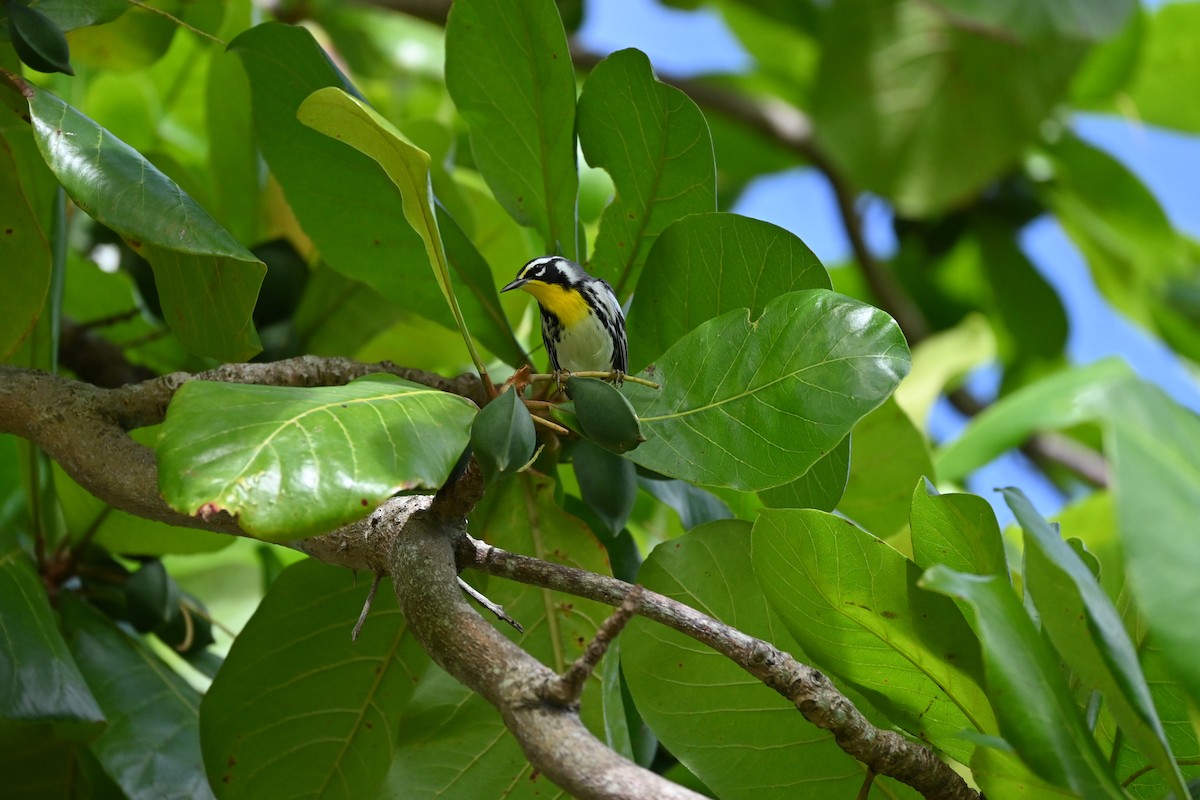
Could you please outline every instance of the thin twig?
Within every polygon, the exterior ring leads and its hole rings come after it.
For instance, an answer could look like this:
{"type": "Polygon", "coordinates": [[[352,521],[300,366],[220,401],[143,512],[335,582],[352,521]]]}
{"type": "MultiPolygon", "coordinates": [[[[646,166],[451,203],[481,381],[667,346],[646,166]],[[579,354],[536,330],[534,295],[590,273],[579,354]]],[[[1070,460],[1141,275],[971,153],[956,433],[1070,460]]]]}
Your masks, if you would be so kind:
{"type": "Polygon", "coordinates": [[[632,587],[620,605],[601,625],[585,650],[564,672],[545,687],[545,698],[565,707],[579,702],[587,680],[608,650],[612,642],[636,614],[641,604],[644,588],[639,584],[632,587]]]}
{"type": "Polygon", "coordinates": [[[358,619],[352,631],[352,641],[356,641],[367,617],[375,596],[378,587],[383,577],[383,573],[375,573],[369,591],[358,619]]]}
{"type": "MultiPolygon", "coordinates": [[[[616,371],[581,371],[569,373],[568,377],[578,377],[597,378],[610,381],[621,380],[646,386],[658,390],[662,389],[661,385],[645,379],[616,371]]],[[[530,383],[556,381],[563,380],[563,375],[556,373],[533,373],[528,376],[530,383]]]]}
{"type": "Polygon", "coordinates": [[[460,576],[458,579],[458,583],[463,592],[473,599],[481,606],[493,614],[500,620],[509,624],[520,633],[524,633],[523,626],[506,612],[501,605],[496,603],[471,586],[460,576]]]}
{"type": "Polygon", "coordinates": [[[539,424],[564,436],[570,434],[570,430],[542,417],[536,415],[532,415],[531,418],[535,424],[539,424]]]}

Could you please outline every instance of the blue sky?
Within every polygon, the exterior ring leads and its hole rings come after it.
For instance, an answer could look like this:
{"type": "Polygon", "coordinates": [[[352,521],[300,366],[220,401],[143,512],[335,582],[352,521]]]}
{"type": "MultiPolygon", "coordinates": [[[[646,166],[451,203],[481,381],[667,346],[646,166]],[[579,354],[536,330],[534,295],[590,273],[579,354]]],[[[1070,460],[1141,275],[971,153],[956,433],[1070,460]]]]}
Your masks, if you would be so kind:
{"type": "MultiPolygon", "coordinates": [[[[1144,377],[1157,383],[1181,404],[1200,412],[1200,385],[1171,351],[1108,307],[1096,289],[1085,261],[1052,218],[1037,219],[1022,232],[1021,247],[1059,294],[1069,319],[1068,355],[1080,365],[1114,354],[1126,360],[1144,377]]],[[[660,72],[683,76],[744,70],[753,63],[715,12],[704,9],[689,12],[660,6],[650,0],[605,0],[589,3],[579,37],[589,48],[602,53],[633,46],[645,51],[660,72]]],[[[1178,230],[1200,239],[1200,208],[1196,187],[1200,185],[1200,138],[1135,124],[1123,119],[1081,114],[1074,119],[1074,130],[1084,139],[1110,153],[1128,167],[1153,191],[1178,230]]],[[[828,266],[846,262],[851,255],[828,184],[818,172],[803,168],[761,177],[749,186],[732,210],[777,224],[797,234],[828,266]]],[[[1009,454],[977,473],[968,487],[988,497],[995,486],[1019,485],[1043,514],[1052,514],[1062,505],[1062,498],[1016,454],[1009,454]]],[[[868,242],[874,251],[886,257],[894,248],[889,212],[885,203],[867,202],[863,207],[868,242]]],[[[965,423],[946,402],[935,407],[928,426],[938,441],[955,436],[965,423]]],[[[971,379],[970,387],[984,397],[995,391],[996,370],[983,369],[971,379]]],[[[1012,520],[1007,508],[997,507],[1002,523],[1012,520]]],[[[1162,2],[1146,2],[1152,8],[1162,2]]]]}

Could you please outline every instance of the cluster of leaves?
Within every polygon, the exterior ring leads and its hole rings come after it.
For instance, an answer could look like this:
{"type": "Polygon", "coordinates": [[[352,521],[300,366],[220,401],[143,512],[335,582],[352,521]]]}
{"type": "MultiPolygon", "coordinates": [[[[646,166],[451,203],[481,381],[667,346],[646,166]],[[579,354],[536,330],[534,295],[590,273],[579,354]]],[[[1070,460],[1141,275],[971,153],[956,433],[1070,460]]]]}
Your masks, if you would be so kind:
{"type": "MultiPolygon", "coordinates": [[[[1200,751],[1188,710],[1200,702],[1198,540],[1181,536],[1200,500],[1200,422],[1116,363],[1064,369],[1065,319],[1056,297],[1014,244],[1020,225],[1049,208],[1078,243],[1112,302],[1189,356],[1195,344],[1195,253],[1136,179],[1108,156],[1045,121],[1061,103],[1104,110],[1124,91],[1154,121],[1195,129],[1160,85],[1179,28],[1196,28],[1200,15],[1168,7],[1150,17],[1120,1],[1078,14],[1023,1],[1007,16],[965,2],[717,3],[759,66],[725,83],[747,97],[770,93],[811,110],[818,144],[839,176],[888,199],[898,211],[896,272],[938,334],[910,353],[898,327],[842,269],[830,274],[799,239],[776,226],[719,211],[757,173],[796,164],[796,154],[661,83],[638,50],[613,53],[578,83],[559,10],[550,0],[458,1],[442,30],[397,14],[330,3],[307,9],[319,34],[273,21],[253,26],[250,2],[155,2],[150,10],[96,0],[29,5],[68,34],[77,78],[18,78],[20,48],[0,43],[0,211],[7,222],[0,246],[0,350],[13,363],[54,371],[65,326],[81,321],[154,373],[305,353],[381,358],[451,374],[469,363],[491,373],[528,363],[529,307],[495,292],[529,256],[561,251],[612,283],[629,308],[630,370],[662,387],[623,386],[645,440],[633,449],[551,436],[537,459],[530,415],[513,390],[486,405],[386,375],[319,390],[193,382],[177,392],[162,428],[134,432],[157,452],[162,495],[185,514],[230,510],[246,532],[271,542],[298,539],[359,518],[396,492],[437,489],[454,473],[470,440],[489,441],[489,491],[470,519],[472,534],[507,549],[644,583],[825,669],[878,726],[902,730],[964,766],[988,797],[1181,797],[1200,751]],[[1115,489],[1094,494],[1065,521],[1068,543],[1014,491],[1004,495],[1024,531],[1023,560],[1012,560],[987,502],[969,494],[938,495],[925,480],[959,481],[1036,430],[1065,429],[1109,456],[1115,489]],[[994,352],[1004,367],[1004,397],[934,458],[917,424],[946,384],[994,352]]],[[[204,610],[161,567],[185,583],[256,567],[250,550],[176,559],[225,548],[227,536],[168,528],[109,508],[22,442],[0,438],[0,597],[8,643],[0,652],[0,765],[15,796],[540,796],[551,791],[530,770],[496,713],[430,663],[384,589],[358,642],[348,638],[367,591],[342,570],[308,560],[279,572],[274,550],[256,551],[268,590],[223,661],[205,650],[204,610]],[[213,681],[202,695],[178,657],[134,632],[151,632],[213,681]]],[[[583,695],[583,719],[617,751],[724,797],[848,795],[862,786],[864,768],[768,689],[696,642],[635,619],[583,695]]],[[[607,609],[574,596],[495,582],[485,589],[526,627],[519,644],[560,671],[588,642],[607,609]]],[[[877,795],[912,796],[907,786],[879,779],[877,795]]]]}

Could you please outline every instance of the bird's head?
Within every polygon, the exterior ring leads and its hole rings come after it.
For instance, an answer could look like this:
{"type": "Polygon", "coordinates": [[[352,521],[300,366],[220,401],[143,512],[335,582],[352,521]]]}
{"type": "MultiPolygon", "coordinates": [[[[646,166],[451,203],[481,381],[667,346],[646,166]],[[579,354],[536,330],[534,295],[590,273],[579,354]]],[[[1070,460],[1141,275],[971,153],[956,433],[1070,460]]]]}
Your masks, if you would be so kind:
{"type": "Polygon", "coordinates": [[[514,280],[502,288],[501,292],[522,289],[535,297],[542,308],[552,313],[568,326],[579,320],[588,313],[588,307],[579,288],[592,279],[578,264],[559,256],[546,256],[531,260],[521,268],[514,280]]]}

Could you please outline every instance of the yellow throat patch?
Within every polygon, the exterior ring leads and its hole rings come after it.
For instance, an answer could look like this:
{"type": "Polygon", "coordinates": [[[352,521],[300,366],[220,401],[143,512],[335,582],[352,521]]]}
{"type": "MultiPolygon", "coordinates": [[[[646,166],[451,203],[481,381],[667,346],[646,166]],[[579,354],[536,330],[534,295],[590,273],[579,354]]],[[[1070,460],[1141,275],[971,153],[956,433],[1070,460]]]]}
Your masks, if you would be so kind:
{"type": "Polygon", "coordinates": [[[535,297],[542,306],[559,318],[565,329],[573,326],[588,316],[589,308],[581,293],[556,284],[549,284],[532,280],[519,287],[535,297]]]}

